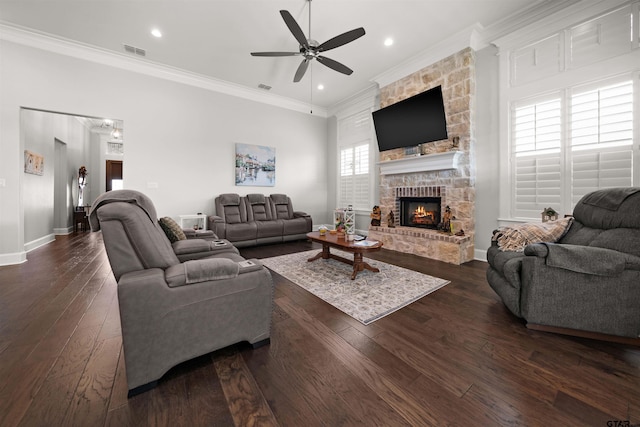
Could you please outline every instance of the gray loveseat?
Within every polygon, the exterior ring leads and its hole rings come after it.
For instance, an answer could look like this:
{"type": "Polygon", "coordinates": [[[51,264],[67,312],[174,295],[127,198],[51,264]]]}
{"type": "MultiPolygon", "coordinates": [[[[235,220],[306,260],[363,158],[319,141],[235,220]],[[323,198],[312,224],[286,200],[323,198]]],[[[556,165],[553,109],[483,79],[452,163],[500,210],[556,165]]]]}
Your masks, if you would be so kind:
{"type": "Polygon", "coordinates": [[[232,245],[196,239],[182,241],[173,246],[158,224],[154,205],[144,194],[129,190],[118,190],[105,193],[96,200],[89,215],[92,231],[101,230],[108,257],[116,280],[129,396],[149,389],[172,367],[187,360],[242,341],[247,341],[255,347],[269,342],[273,297],[273,283],[269,271],[256,260],[245,260],[232,245]],[[183,262],[178,258],[177,251],[183,258],[192,253],[193,258],[183,262]]]}
{"type": "Polygon", "coordinates": [[[506,306],[513,314],[526,320],[527,327],[590,337],[616,340],[613,336],[637,339],[640,334],[640,187],[627,187],[595,191],[584,196],[577,204],[573,213],[574,218],[567,232],[556,243],[538,243],[526,245],[523,252],[502,251],[494,241],[487,253],[488,264],[487,279],[489,284],[501,298],[506,306]]]}
{"type": "Polygon", "coordinates": [[[283,194],[274,194],[267,196],[260,194],[250,194],[243,196],[233,193],[225,193],[215,198],[216,215],[209,216],[209,228],[221,239],[226,239],[238,247],[305,239],[307,233],[312,230],[312,219],[307,213],[294,210],[290,198],[283,194]]]}

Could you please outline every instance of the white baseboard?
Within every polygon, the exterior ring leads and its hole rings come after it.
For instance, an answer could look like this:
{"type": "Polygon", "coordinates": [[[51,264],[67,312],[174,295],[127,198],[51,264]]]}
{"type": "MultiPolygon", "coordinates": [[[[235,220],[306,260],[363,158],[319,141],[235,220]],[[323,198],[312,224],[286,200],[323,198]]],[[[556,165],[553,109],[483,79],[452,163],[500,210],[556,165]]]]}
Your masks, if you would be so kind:
{"type": "Polygon", "coordinates": [[[54,228],[53,233],[54,231],[54,235],[67,235],[72,233],[74,229],[73,227],[68,227],[66,228],[54,228]]]}
{"type": "Polygon", "coordinates": [[[474,252],[474,260],[480,261],[487,262],[487,251],[485,250],[475,249],[474,252]]]}
{"type": "Polygon", "coordinates": [[[55,240],[55,234],[50,234],[40,238],[27,243],[25,243],[24,248],[27,253],[42,246],[51,242],[55,240]]]}
{"type": "Polygon", "coordinates": [[[0,254],[0,266],[12,265],[19,264],[23,263],[27,261],[26,252],[21,252],[17,253],[0,254]]]}

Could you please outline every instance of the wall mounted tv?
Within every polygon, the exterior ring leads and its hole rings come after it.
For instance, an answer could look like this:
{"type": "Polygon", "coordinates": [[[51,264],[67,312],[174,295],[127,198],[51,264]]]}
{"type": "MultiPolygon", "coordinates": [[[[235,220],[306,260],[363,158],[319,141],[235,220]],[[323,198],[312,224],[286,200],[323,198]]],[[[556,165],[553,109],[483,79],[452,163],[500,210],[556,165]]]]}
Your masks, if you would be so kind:
{"type": "Polygon", "coordinates": [[[445,113],[441,85],[376,111],[372,113],[379,149],[381,151],[404,147],[416,146],[423,143],[447,139],[448,138],[445,113]]]}

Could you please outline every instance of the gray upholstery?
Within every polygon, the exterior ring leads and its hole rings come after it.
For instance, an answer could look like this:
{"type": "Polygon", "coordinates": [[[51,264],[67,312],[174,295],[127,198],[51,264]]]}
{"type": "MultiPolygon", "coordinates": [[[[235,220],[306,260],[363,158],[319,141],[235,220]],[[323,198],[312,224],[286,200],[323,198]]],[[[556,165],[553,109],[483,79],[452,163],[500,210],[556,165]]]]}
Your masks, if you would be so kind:
{"type": "Polygon", "coordinates": [[[159,379],[172,367],[184,361],[242,341],[254,344],[266,342],[269,338],[273,296],[273,285],[270,273],[256,260],[245,261],[233,246],[223,240],[183,240],[173,244],[183,246],[175,250],[157,223],[155,211],[150,200],[140,193],[129,190],[119,190],[106,193],[98,198],[90,214],[93,231],[102,230],[104,242],[111,267],[118,282],[118,296],[128,387],[131,395],[159,379]]]}
{"type": "Polygon", "coordinates": [[[306,238],[306,234],[312,230],[312,218],[304,212],[294,211],[290,198],[283,194],[274,194],[267,196],[260,194],[248,194],[242,197],[237,194],[226,193],[215,198],[216,215],[209,217],[209,228],[215,232],[220,238],[228,240],[238,247],[302,239],[306,238]]]}
{"type": "Polygon", "coordinates": [[[626,187],[599,190],[586,195],[578,202],[573,212],[574,220],[566,234],[557,243],[538,243],[526,246],[524,252],[502,252],[494,241],[487,253],[488,264],[487,279],[490,285],[501,298],[509,310],[529,323],[636,338],[640,335],[640,187],[626,187]]]}

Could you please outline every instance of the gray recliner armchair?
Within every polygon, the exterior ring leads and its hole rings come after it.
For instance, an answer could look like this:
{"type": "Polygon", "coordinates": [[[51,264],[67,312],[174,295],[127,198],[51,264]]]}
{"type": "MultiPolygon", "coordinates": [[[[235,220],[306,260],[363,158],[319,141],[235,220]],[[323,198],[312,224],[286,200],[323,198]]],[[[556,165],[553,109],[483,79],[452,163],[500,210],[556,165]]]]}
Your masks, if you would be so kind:
{"type": "MultiPolygon", "coordinates": [[[[256,260],[245,260],[232,245],[226,244],[219,247],[211,242],[201,241],[193,259],[181,261],[157,221],[156,211],[150,199],[141,193],[129,190],[118,190],[103,194],[94,202],[90,215],[92,231],[102,230],[105,247],[115,277],[118,283],[118,296],[129,397],[149,389],[173,366],[196,357],[245,340],[255,347],[269,343],[273,296],[273,284],[270,272],[256,260]],[[204,250],[209,256],[203,257],[204,250]]],[[[181,254],[183,258],[188,256],[188,251],[181,254]]]]}
{"type": "Polygon", "coordinates": [[[487,278],[489,284],[501,298],[506,306],[513,314],[526,320],[527,326],[531,328],[596,338],[627,342],[631,338],[634,343],[640,335],[640,187],[627,187],[599,190],[585,195],[574,208],[573,221],[565,234],[556,243],[544,242],[527,245],[522,252],[501,250],[495,241],[487,252],[488,263],[487,278]]]}

